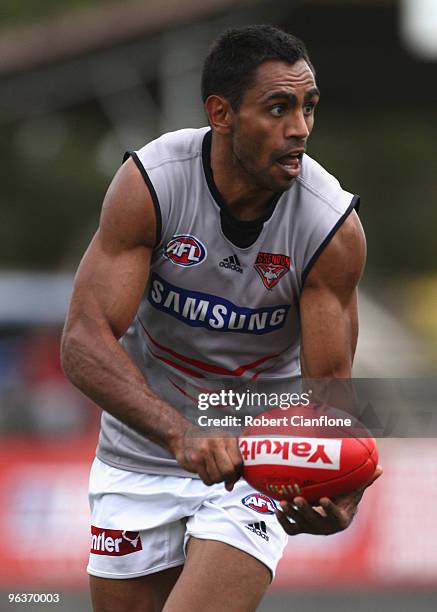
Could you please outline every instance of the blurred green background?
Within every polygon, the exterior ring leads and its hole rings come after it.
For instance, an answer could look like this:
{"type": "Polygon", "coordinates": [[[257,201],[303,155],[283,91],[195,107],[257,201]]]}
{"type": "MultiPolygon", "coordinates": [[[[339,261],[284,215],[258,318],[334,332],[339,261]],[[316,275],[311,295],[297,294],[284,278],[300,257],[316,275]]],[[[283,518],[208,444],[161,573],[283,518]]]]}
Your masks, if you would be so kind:
{"type": "Polygon", "coordinates": [[[154,2],[127,3],[125,7],[153,11],[156,18],[118,32],[113,24],[105,26],[111,7],[117,8],[121,3],[79,0],[64,2],[2,3],[0,26],[10,38],[16,32],[15,44],[34,45],[36,54],[28,47],[27,64],[15,48],[16,60],[0,66],[0,151],[2,162],[2,223],[0,227],[0,262],[5,268],[42,270],[73,270],[97,223],[101,202],[107,185],[125,149],[138,146],[168,129],[204,124],[198,91],[198,79],[203,53],[216,33],[228,25],[266,21],[287,28],[305,41],[317,70],[322,97],[308,151],[342,181],[345,188],[362,195],[361,217],[366,230],[369,250],[365,285],[434,344],[436,331],[437,242],[434,235],[437,224],[435,153],[437,81],[434,62],[414,55],[402,39],[400,23],[401,3],[393,1],[224,2],[205,16],[195,7],[183,14],[175,8],[166,21],[168,27],[160,28],[159,11],[154,2]],[[59,53],[46,53],[39,37],[25,35],[49,16],[46,34],[51,37],[58,19],[67,34],[64,46],[55,40],[59,53]],[[82,45],[80,38],[84,16],[95,20],[99,9],[103,11],[100,26],[104,33],[85,33],[82,45]],[[186,90],[176,104],[172,99],[183,87],[186,74],[186,90]]]}

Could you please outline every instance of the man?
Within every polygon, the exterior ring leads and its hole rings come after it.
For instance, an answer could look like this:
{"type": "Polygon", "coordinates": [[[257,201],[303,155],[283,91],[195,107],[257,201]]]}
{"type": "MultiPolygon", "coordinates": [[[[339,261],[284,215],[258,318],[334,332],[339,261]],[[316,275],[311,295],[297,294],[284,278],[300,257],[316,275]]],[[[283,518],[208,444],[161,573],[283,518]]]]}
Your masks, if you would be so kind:
{"type": "Polygon", "coordinates": [[[286,381],[301,374],[306,377],[350,377],[357,336],[356,287],[364,267],[365,241],[355,209],[359,199],[342,190],[337,180],[304,153],[314,122],[314,110],[319,98],[314,71],[301,41],[271,26],[254,26],[225,32],[212,47],[203,70],[202,93],[210,128],[183,130],[165,135],[129,156],[116,175],[105,198],[100,224],[79,268],[63,340],[63,364],[69,379],[104,409],[100,439],[90,481],[93,533],[89,567],[93,603],[96,611],[254,610],[268,586],[286,541],[286,533],[333,533],[349,526],[363,491],[335,500],[322,499],[315,510],[299,497],[275,514],[275,501],[260,497],[239,477],[242,463],[236,438],[228,433],[209,438],[187,419],[185,409],[198,392],[211,389],[224,377],[244,386],[249,379],[286,381]]]}

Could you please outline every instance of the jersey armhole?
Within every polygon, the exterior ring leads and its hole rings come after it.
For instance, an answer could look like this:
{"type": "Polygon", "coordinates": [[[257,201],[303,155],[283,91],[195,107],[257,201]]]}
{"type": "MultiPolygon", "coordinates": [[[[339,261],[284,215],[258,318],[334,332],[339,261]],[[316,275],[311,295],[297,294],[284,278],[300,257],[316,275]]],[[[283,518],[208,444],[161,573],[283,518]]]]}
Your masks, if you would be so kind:
{"type": "Polygon", "coordinates": [[[155,212],[156,218],[156,233],[155,248],[161,242],[162,236],[162,218],[161,209],[156,191],[150,178],[146,170],[135,152],[127,151],[123,157],[123,164],[131,156],[135,164],[139,170],[150,192],[155,212]]]}
{"type": "Polygon", "coordinates": [[[360,204],[360,198],[358,195],[354,195],[352,199],[351,203],[347,209],[337,222],[323,241],[312,256],[303,271],[301,279],[301,287],[303,288],[306,279],[309,273],[319,257],[332,238],[342,225],[348,217],[350,213],[354,210],[358,212],[360,204]]]}

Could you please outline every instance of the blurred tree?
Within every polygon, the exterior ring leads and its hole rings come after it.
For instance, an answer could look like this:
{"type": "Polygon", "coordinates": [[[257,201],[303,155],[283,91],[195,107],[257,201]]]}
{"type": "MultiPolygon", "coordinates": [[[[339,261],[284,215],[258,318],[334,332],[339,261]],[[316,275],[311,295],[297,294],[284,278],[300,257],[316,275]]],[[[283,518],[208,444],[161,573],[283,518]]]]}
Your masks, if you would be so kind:
{"type": "MultiPolygon", "coordinates": [[[[433,235],[437,220],[435,163],[434,156],[437,127],[434,117],[437,80],[433,77],[434,65],[420,62],[408,55],[399,38],[396,4],[308,2],[290,3],[270,1],[282,19],[275,22],[303,38],[315,65],[322,98],[308,152],[341,179],[343,186],[362,197],[361,216],[368,236],[369,260],[366,277],[394,277],[412,273],[436,271],[437,266],[437,243],[433,235]]],[[[74,268],[97,221],[100,206],[109,178],[108,171],[115,170],[119,161],[101,162],[103,143],[112,139],[118,161],[124,150],[114,136],[117,121],[131,122],[141,141],[145,123],[134,110],[145,100],[140,96],[134,105],[129,105],[129,97],[136,95],[129,80],[114,118],[101,96],[98,104],[93,98],[93,92],[88,92],[88,101],[42,115],[32,115],[18,122],[0,125],[0,153],[2,160],[2,223],[0,227],[0,257],[3,267],[53,268],[67,263],[74,268]]],[[[41,14],[37,11],[89,5],[89,0],[72,0],[65,2],[26,3],[26,10],[11,0],[2,2],[3,15],[13,14],[15,8],[30,17],[41,14]]],[[[134,60],[132,48],[119,45],[115,51],[127,66],[134,60]]],[[[151,116],[146,130],[153,134],[159,123],[151,116]]],[[[159,90],[160,64],[158,58],[153,67],[159,90]]],[[[141,73],[141,64],[136,64],[137,73],[145,80],[153,75],[141,73]]],[[[53,91],[47,100],[55,107],[57,99],[53,91]]],[[[181,111],[180,127],[188,127],[181,111]]],[[[114,80],[114,72],[109,70],[109,86],[114,80]]],[[[114,58],[114,49],[107,49],[108,56],[114,58]]],[[[155,106],[160,104],[159,94],[153,101],[155,106]]],[[[152,47],[160,50],[158,38],[152,47]]]]}
{"type": "MultiPolygon", "coordinates": [[[[34,139],[32,146],[27,142],[21,123],[3,127],[0,131],[0,151],[3,175],[2,186],[2,223],[0,227],[0,259],[3,267],[44,268],[57,268],[70,252],[79,254],[97,223],[100,206],[107,186],[107,177],[101,174],[96,165],[96,148],[99,141],[108,130],[109,126],[95,104],[89,103],[63,113],[61,117],[65,124],[66,133],[57,150],[52,150],[50,155],[46,155],[47,144],[50,140],[50,132],[34,139]]],[[[120,148],[120,160],[123,153],[120,148]]]]}
{"type": "Polygon", "coordinates": [[[31,22],[62,13],[69,10],[88,8],[94,5],[104,5],[110,2],[119,2],[119,0],[27,0],[27,2],[20,3],[15,0],[2,0],[0,10],[0,28],[5,26],[31,22]]]}

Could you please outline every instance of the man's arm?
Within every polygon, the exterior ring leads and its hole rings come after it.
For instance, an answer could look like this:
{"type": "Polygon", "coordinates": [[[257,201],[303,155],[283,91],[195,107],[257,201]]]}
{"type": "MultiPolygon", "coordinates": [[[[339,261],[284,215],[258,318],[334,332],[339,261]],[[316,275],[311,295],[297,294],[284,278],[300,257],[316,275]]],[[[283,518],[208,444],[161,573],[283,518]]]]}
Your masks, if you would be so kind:
{"type": "Polygon", "coordinates": [[[128,160],[116,174],[105,197],[99,227],[81,262],[75,280],[73,294],[62,340],[62,362],[64,370],[70,381],[105,410],[141,434],[171,451],[181,466],[189,471],[198,473],[206,485],[225,480],[231,486],[236,479],[242,462],[236,440],[230,437],[212,438],[193,436],[193,426],[172,407],[153,392],[142,374],[117,340],[124,334],[134,317],[147,283],[151,256],[156,234],[156,218],[150,194],[133,160],[128,160]]]}
{"type": "Polygon", "coordinates": [[[300,301],[301,331],[301,352],[300,359],[304,388],[311,388],[313,401],[320,404],[327,404],[348,411],[353,407],[353,396],[351,386],[348,382],[352,375],[352,367],[358,336],[357,286],[361,278],[365,263],[366,249],[364,233],[357,214],[353,211],[330,242],[310,272],[305,282],[300,301]]]}
{"type": "MultiPolygon", "coordinates": [[[[352,372],[352,365],[358,337],[357,288],[365,263],[366,249],[364,233],[357,215],[353,210],[322,253],[307,277],[300,300],[301,334],[301,363],[303,379],[311,379],[311,387],[315,386],[318,392],[316,400],[327,401],[321,394],[326,388],[322,380],[320,385],[315,379],[350,379],[352,372]]],[[[294,535],[301,533],[331,534],[346,528],[351,522],[365,488],[351,494],[336,498],[335,503],[327,498],[321,498],[321,508],[314,509],[301,497],[295,498],[294,504],[282,503],[283,512],[278,512],[278,518],[287,533],[294,535]],[[290,524],[285,514],[291,517],[295,522],[290,524]]],[[[349,387],[341,384],[337,387],[331,384],[335,393],[343,405],[348,401],[349,387]]],[[[369,485],[381,474],[382,470],[378,467],[369,485]]]]}
{"type": "Polygon", "coordinates": [[[357,215],[353,210],[322,253],[306,279],[300,301],[301,331],[301,357],[302,377],[307,378],[351,378],[352,364],[358,336],[357,287],[364,268],[366,253],[366,249],[364,233],[357,215]]]}

